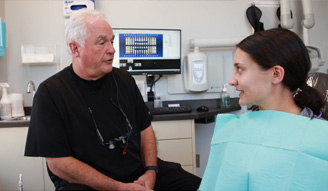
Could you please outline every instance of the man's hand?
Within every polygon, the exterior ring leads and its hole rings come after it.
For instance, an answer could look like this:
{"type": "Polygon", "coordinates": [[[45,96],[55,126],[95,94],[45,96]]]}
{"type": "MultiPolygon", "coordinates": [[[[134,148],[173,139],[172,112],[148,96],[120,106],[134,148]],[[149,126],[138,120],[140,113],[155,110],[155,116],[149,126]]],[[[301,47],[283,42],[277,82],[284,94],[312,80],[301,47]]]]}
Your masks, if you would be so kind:
{"type": "Polygon", "coordinates": [[[122,183],[124,184],[120,187],[121,189],[119,190],[129,191],[127,190],[132,191],[148,191],[153,190],[148,188],[147,188],[142,185],[141,185],[137,183],[122,183]]]}
{"type": "Polygon", "coordinates": [[[146,174],[144,174],[138,178],[139,179],[133,182],[136,183],[140,185],[145,187],[145,188],[153,190],[154,188],[155,183],[156,179],[156,172],[152,170],[149,170],[144,173],[146,174]]]}
{"type": "MultiPolygon", "coordinates": [[[[95,169],[88,165],[72,157],[62,157],[60,158],[46,158],[49,168],[54,174],[70,183],[82,184],[90,187],[97,190],[120,190],[124,191],[131,190],[150,190],[153,188],[147,188],[143,185],[138,183],[126,183],[120,182],[110,178],[95,170],[95,169]]],[[[148,179],[150,177],[145,177],[148,179]]]]}

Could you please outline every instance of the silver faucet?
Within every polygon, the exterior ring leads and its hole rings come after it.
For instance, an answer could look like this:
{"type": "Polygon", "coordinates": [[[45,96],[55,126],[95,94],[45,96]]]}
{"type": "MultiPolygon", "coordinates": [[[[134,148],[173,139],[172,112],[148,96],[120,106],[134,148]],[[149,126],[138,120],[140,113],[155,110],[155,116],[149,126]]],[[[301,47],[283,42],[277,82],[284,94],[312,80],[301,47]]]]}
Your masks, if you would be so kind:
{"type": "Polygon", "coordinates": [[[34,98],[35,92],[35,87],[34,82],[30,80],[27,85],[27,93],[31,93],[31,85],[32,87],[32,95],[34,98]]]}

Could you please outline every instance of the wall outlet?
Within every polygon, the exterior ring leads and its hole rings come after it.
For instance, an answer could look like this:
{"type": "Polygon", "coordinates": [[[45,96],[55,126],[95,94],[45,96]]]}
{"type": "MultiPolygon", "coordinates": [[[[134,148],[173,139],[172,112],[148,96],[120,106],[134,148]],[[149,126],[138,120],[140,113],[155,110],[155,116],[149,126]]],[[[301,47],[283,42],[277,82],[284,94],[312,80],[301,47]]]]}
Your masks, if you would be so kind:
{"type": "Polygon", "coordinates": [[[196,154],[196,168],[199,168],[200,166],[200,155],[198,154],[196,154]]]}

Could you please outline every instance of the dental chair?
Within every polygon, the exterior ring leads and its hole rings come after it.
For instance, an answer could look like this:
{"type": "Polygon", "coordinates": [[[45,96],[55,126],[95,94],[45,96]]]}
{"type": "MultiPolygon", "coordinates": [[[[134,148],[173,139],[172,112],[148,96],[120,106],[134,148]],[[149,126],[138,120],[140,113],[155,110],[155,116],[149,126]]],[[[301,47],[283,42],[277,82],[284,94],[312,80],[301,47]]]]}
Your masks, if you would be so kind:
{"type": "Polygon", "coordinates": [[[309,76],[307,80],[307,84],[312,87],[316,89],[323,94],[325,99],[324,100],[325,104],[322,110],[323,113],[328,114],[328,74],[326,73],[315,72],[310,75],[309,76]]]}

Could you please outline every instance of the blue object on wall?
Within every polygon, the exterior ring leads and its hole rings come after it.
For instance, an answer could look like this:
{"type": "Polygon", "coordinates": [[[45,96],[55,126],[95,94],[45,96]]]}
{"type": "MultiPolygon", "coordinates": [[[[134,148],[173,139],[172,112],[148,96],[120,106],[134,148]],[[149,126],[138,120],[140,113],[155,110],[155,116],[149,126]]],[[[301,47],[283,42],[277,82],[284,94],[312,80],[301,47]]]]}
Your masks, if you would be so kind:
{"type": "Polygon", "coordinates": [[[0,20],[0,56],[4,56],[5,55],[6,41],[6,23],[2,22],[1,21],[1,17],[0,20]]]}
{"type": "Polygon", "coordinates": [[[94,9],[95,5],[95,0],[64,0],[64,5],[63,9],[64,13],[64,17],[70,17],[70,16],[73,12],[83,8],[94,9]]]}
{"type": "Polygon", "coordinates": [[[231,114],[221,114],[217,116],[216,124],[211,144],[211,150],[207,166],[199,190],[204,191],[226,191],[271,190],[327,190],[328,186],[328,141],[327,137],[328,133],[328,122],[323,120],[310,118],[283,112],[266,110],[250,112],[239,116],[231,114]]]}

